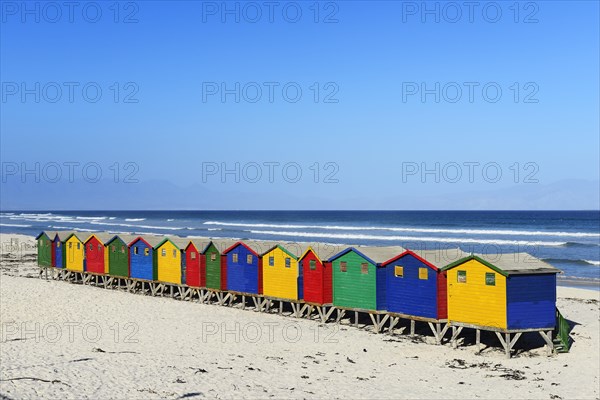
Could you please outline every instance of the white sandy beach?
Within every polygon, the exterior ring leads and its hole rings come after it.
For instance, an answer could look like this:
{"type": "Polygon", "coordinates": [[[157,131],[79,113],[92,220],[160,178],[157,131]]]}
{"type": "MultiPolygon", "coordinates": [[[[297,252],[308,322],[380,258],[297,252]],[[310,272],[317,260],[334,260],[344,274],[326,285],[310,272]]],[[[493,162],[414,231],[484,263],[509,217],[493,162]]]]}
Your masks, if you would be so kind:
{"type": "Polygon", "coordinates": [[[523,337],[517,345],[517,355],[507,360],[494,335],[483,334],[484,351],[476,356],[473,336],[456,350],[447,343],[436,347],[432,335],[411,337],[405,333],[375,334],[370,326],[356,328],[345,321],[339,325],[245,310],[152,297],[37,278],[33,238],[19,235],[0,235],[2,246],[0,284],[0,394],[12,399],[29,398],[116,398],[120,399],[179,398],[471,398],[599,399],[600,394],[600,312],[598,291],[562,287],[558,289],[558,306],[564,316],[576,324],[572,332],[574,342],[570,353],[547,357],[541,339],[537,334],[523,337]],[[7,246],[11,239],[19,239],[21,251],[7,246]]]}

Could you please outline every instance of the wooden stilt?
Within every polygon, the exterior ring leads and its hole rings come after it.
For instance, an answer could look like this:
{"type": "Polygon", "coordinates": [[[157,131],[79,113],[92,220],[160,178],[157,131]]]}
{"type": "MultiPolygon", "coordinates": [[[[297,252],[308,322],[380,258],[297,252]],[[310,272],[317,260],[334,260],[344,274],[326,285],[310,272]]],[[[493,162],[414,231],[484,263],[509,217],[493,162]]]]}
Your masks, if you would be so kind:
{"type": "Polygon", "coordinates": [[[544,339],[545,343],[546,343],[547,355],[550,356],[553,354],[554,348],[554,344],[552,340],[552,331],[548,331],[546,334],[544,331],[539,331],[540,336],[544,339]]]}
{"type": "Polygon", "coordinates": [[[476,339],[477,353],[478,355],[481,351],[480,344],[480,329],[476,329],[476,339]]]}
{"type": "Polygon", "coordinates": [[[340,323],[341,320],[345,314],[345,310],[341,309],[336,309],[337,311],[337,316],[336,323],[340,323]]]}
{"type": "MultiPolygon", "coordinates": [[[[378,326],[378,322],[375,316],[371,313],[369,313],[369,316],[373,324],[375,332],[378,333],[379,333],[378,326]]],[[[357,324],[356,326],[358,326],[357,324]]]]}
{"type": "Polygon", "coordinates": [[[354,311],[355,323],[355,327],[358,328],[358,311],[354,311]]]}
{"type": "Polygon", "coordinates": [[[413,336],[414,336],[415,332],[415,320],[410,320],[410,335],[413,336]]]}
{"type": "Polygon", "coordinates": [[[451,339],[452,344],[453,348],[456,348],[458,345],[458,336],[461,332],[463,328],[462,326],[456,327],[458,326],[452,326],[452,331],[453,331],[451,339]]]}

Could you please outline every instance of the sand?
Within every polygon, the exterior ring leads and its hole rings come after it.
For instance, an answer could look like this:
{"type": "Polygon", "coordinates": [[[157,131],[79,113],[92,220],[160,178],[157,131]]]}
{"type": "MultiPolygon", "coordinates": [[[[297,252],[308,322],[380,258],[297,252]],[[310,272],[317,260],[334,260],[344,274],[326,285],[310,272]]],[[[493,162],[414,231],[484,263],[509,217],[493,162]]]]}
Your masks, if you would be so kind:
{"type": "Polygon", "coordinates": [[[32,237],[0,234],[2,245],[0,276],[0,394],[9,398],[116,398],[120,399],[179,398],[474,398],[599,399],[600,351],[599,292],[583,289],[558,287],[558,306],[564,316],[576,324],[572,332],[574,342],[570,353],[547,357],[538,334],[523,337],[518,343],[516,356],[507,360],[494,335],[483,334],[484,351],[476,356],[473,336],[467,336],[457,350],[448,345],[435,345],[432,335],[411,337],[405,333],[375,334],[369,325],[356,328],[345,321],[339,325],[245,310],[152,297],[38,278],[32,237]],[[11,239],[19,239],[18,250],[7,245],[11,239]]]}

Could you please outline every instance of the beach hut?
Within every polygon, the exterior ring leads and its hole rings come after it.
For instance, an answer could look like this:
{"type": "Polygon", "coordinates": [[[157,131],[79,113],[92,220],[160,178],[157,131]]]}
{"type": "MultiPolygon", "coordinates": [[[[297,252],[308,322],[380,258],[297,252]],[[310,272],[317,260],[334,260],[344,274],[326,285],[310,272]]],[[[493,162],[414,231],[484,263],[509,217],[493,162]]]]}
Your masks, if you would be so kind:
{"type": "Polygon", "coordinates": [[[84,247],[84,241],[87,235],[78,232],[70,234],[65,241],[64,252],[64,267],[68,270],[79,272],[84,272],[84,262],[85,258],[84,247]]]}
{"type": "Polygon", "coordinates": [[[262,268],[263,293],[265,296],[287,300],[295,300],[302,299],[302,289],[301,270],[298,263],[298,256],[302,253],[298,244],[291,243],[283,245],[276,244],[261,254],[262,268]]]}
{"type": "Polygon", "coordinates": [[[157,280],[164,283],[178,284],[182,284],[182,249],[177,245],[173,239],[168,238],[164,238],[159,244],[155,246],[155,253],[157,273],[157,280]]]}
{"type": "Polygon", "coordinates": [[[446,266],[448,298],[448,320],[452,324],[506,331],[515,330],[534,330],[551,329],[555,328],[556,296],[556,275],[560,271],[548,264],[525,253],[494,255],[470,255],[446,266]]]}
{"type": "Polygon", "coordinates": [[[53,266],[53,239],[56,235],[56,232],[49,232],[43,231],[36,237],[37,245],[38,266],[43,267],[49,267],[53,266]]]}
{"type": "Polygon", "coordinates": [[[73,231],[59,231],[55,233],[53,240],[52,251],[51,258],[52,256],[52,266],[58,268],[65,268],[65,242],[68,237],[74,233],[73,231]]]}
{"type": "Polygon", "coordinates": [[[415,251],[407,250],[393,259],[382,264],[386,271],[386,307],[388,312],[400,314],[411,317],[418,317],[436,320],[445,320],[447,316],[446,273],[442,271],[443,267],[468,255],[457,248],[453,249],[415,251]]]}
{"type": "Polygon", "coordinates": [[[264,245],[258,242],[241,242],[241,240],[225,250],[222,254],[225,258],[226,268],[226,275],[225,279],[224,290],[244,294],[263,294],[263,289],[262,264],[260,255],[264,250],[264,245]]]}
{"type": "Polygon", "coordinates": [[[372,247],[362,246],[348,248],[327,260],[332,264],[333,298],[333,303],[336,308],[349,309],[357,311],[376,311],[385,310],[386,292],[386,269],[381,267],[385,262],[394,258],[405,251],[401,246],[372,247]]]}
{"type": "Polygon", "coordinates": [[[227,268],[226,257],[223,252],[238,242],[234,240],[224,239],[214,239],[207,244],[201,252],[201,264],[200,268],[205,280],[205,287],[209,289],[226,290],[227,274],[227,268]]]}
{"type": "Polygon", "coordinates": [[[327,257],[323,255],[323,244],[313,244],[307,246],[299,259],[303,285],[303,299],[305,302],[319,305],[332,304],[332,272],[331,263],[325,260],[327,257]]]}
{"type": "Polygon", "coordinates": [[[106,255],[108,252],[105,245],[114,235],[107,233],[94,233],[84,242],[85,254],[85,271],[96,274],[103,274],[108,273],[108,258],[106,255]]]}
{"type": "Polygon", "coordinates": [[[175,239],[174,241],[181,250],[181,283],[193,287],[204,287],[205,274],[202,273],[201,268],[201,252],[206,245],[197,240],[183,239],[175,239]]]}
{"type": "Polygon", "coordinates": [[[164,240],[162,237],[147,235],[145,236],[139,236],[131,242],[129,244],[130,266],[130,277],[136,279],[151,281],[156,281],[158,278],[155,256],[155,247],[159,245],[164,240]]]}
{"type": "Polygon", "coordinates": [[[125,234],[118,234],[120,235],[115,235],[105,243],[107,251],[108,267],[108,274],[112,276],[125,278],[129,277],[129,248],[128,244],[135,240],[137,236],[125,234]]]}

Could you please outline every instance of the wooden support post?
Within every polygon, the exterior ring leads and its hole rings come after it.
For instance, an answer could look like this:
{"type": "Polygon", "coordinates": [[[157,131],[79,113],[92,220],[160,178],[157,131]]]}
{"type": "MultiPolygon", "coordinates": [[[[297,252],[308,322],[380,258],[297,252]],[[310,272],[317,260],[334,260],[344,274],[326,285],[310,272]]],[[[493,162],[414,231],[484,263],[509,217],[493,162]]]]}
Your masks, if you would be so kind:
{"type": "Polygon", "coordinates": [[[539,331],[540,336],[544,339],[545,343],[546,343],[547,355],[550,356],[553,354],[554,348],[554,344],[552,341],[552,331],[548,331],[546,334],[544,331],[539,331]]]}
{"type": "Polygon", "coordinates": [[[410,320],[410,335],[413,336],[415,335],[415,320],[410,320]]]}
{"type": "Polygon", "coordinates": [[[331,307],[327,312],[324,312],[325,318],[324,322],[326,322],[331,316],[336,308],[332,306],[331,307]]]}
{"type": "Polygon", "coordinates": [[[477,354],[480,354],[481,350],[480,345],[480,329],[476,329],[476,340],[477,350],[477,354]]]}
{"type": "MultiPolygon", "coordinates": [[[[378,322],[378,321],[375,316],[371,313],[369,313],[369,316],[372,321],[373,325],[374,325],[374,329],[376,333],[379,333],[378,322]]],[[[378,315],[377,316],[378,318],[378,315]]]]}
{"type": "Polygon", "coordinates": [[[283,301],[280,300],[279,303],[279,308],[278,313],[280,316],[283,312],[283,301]]]}
{"type": "Polygon", "coordinates": [[[458,344],[458,336],[461,332],[463,328],[462,326],[456,327],[457,326],[452,326],[452,331],[453,331],[451,339],[452,344],[453,348],[457,348],[458,344]]]}
{"type": "Polygon", "coordinates": [[[358,311],[354,311],[355,323],[355,327],[358,328],[358,311]]]}
{"type": "Polygon", "coordinates": [[[246,304],[246,296],[244,295],[242,295],[242,310],[245,310],[246,304]]]}
{"type": "Polygon", "coordinates": [[[341,309],[337,309],[337,314],[336,323],[340,323],[340,322],[343,317],[345,313],[345,310],[341,309]]]}
{"type": "Polygon", "coordinates": [[[509,347],[510,341],[510,336],[509,334],[505,334],[509,336],[508,337],[507,340],[505,340],[500,332],[495,332],[500,342],[506,353],[507,354],[510,356],[510,351],[508,345],[509,347]]]}
{"type": "Polygon", "coordinates": [[[439,337],[439,324],[435,324],[437,325],[435,327],[432,322],[428,322],[428,326],[429,326],[433,334],[436,341],[436,344],[440,344],[441,339],[439,337]]]}
{"type": "Polygon", "coordinates": [[[393,334],[393,330],[396,325],[398,324],[399,320],[399,318],[397,317],[391,317],[389,326],[388,331],[391,334],[393,334]]]}

